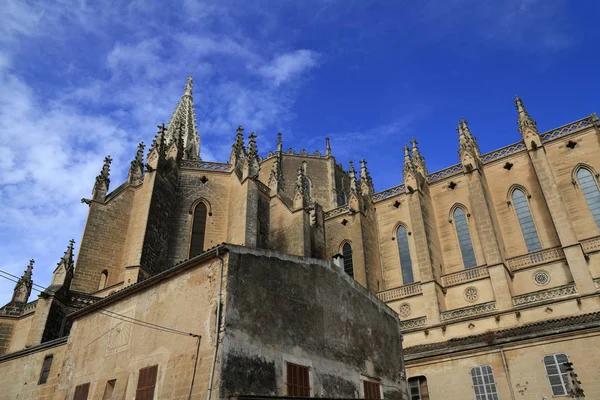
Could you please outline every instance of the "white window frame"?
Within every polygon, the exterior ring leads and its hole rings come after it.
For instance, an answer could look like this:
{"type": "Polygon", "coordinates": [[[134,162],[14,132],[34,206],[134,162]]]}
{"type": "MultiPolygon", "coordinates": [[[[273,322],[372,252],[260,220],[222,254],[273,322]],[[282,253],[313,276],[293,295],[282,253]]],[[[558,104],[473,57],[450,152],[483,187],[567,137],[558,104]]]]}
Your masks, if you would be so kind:
{"type": "Polygon", "coordinates": [[[472,383],[472,387],[474,392],[474,400],[495,400],[500,398],[499,396],[497,384],[494,374],[493,369],[490,365],[482,365],[471,368],[470,375],[472,383]],[[474,378],[478,375],[474,376],[473,373],[474,370],[479,370],[480,374],[479,376],[482,378],[483,382],[482,384],[477,384],[474,378]],[[485,384],[484,376],[491,376],[492,380],[490,383],[485,384]],[[475,391],[476,386],[484,391],[479,394],[475,391]],[[493,386],[494,392],[488,392],[487,386],[493,386]],[[486,368],[489,368],[490,372],[491,373],[487,373],[486,368]]]}
{"type": "MultiPolygon", "coordinates": [[[[561,371],[561,365],[558,361],[557,356],[560,355],[564,355],[569,362],[569,357],[564,353],[555,353],[549,354],[544,356],[542,360],[543,365],[545,370],[548,383],[552,392],[552,397],[566,397],[570,396],[568,395],[569,388],[565,379],[566,372],[564,375],[561,371]],[[546,357],[552,357],[554,364],[558,371],[558,375],[561,382],[564,394],[555,394],[550,380],[550,376],[547,366],[545,362],[546,357]]],[[[551,375],[555,376],[556,374],[551,375]]]]}

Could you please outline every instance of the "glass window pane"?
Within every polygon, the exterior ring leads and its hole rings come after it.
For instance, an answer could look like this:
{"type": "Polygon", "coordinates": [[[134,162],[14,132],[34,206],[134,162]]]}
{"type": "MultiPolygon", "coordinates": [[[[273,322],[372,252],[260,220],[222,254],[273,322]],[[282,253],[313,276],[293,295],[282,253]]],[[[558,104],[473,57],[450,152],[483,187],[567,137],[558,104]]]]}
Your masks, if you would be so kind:
{"type": "Polygon", "coordinates": [[[352,250],[351,246],[349,243],[345,243],[343,247],[344,270],[349,276],[353,277],[353,269],[352,250]]]}
{"type": "Polygon", "coordinates": [[[475,257],[470,234],[467,221],[466,216],[462,208],[457,208],[454,212],[454,221],[456,229],[464,265],[467,268],[476,267],[477,265],[475,257]]]}
{"type": "Polygon", "coordinates": [[[410,254],[408,238],[407,232],[405,227],[401,225],[397,230],[397,240],[399,251],[403,284],[406,285],[414,282],[414,278],[412,266],[412,262],[410,254]]]}
{"type": "Polygon", "coordinates": [[[512,198],[513,205],[523,234],[528,252],[532,252],[540,250],[541,246],[537,232],[532,218],[527,199],[523,191],[517,189],[513,191],[512,198]]]}
{"type": "Polygon", "coordinates": [[[598,228],[600,228],[600,193],[595,179],[591,172],[587,169],[581,168],[577,173],[577,178],[579,182],[580,187],[591,211],[598,228]]]}

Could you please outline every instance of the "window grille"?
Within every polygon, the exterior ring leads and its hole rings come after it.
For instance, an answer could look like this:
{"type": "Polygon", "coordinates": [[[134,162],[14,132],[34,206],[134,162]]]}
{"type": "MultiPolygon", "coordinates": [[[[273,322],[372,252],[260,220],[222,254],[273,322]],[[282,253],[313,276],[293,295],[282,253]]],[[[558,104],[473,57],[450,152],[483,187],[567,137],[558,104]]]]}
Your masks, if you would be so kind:
{"type": "Polygon", "coordinates": [[[423,376],[419,376],[417,377],[413,377],[408,380],[409,388],[409,400],[430,400],[426,378],[423,376]]]}
{"type": "Polygon", "coordinates": [[[157,375],[158,365],[155,365],[141,369],[140,368],[137,387],[135,400],[154,400],[154,394],[155,390],[157,375]]]}
{"type": "Polygon", "coordinates": [[[517,189],[513,191],[512,197],[512,201],[525,241],[528,252],[534,252],[540,250],[541,246],[535,225],[532,217],[527,199],[523,191],[517,189]]]}
{"type": "Polygon", "coordinates": [[[454,222],[457,233],[460,248],[463,261],[465,268],[471,268],[477,266],[467,220],[464,210],[459,207],[454,210],[454,222]]]}
{"type": "Polygon", "coordinates": [[[600,228],[600,193],[595,179],[591,172],[588,169],[582,168],[577,171],[577,178],[579,182],[580,187],[585,197],[589,207],[591,211],[595,221],[598,228],[600,228]]]}
{"type": "Polygon", "coordinates": [[[549,382],[554,396],[567,395],[567,388],[566,384],[568,377],[566,367],[563,363],[568,362],[568,358],[565,354],[560,353],[549,355],[544,357],[544,364],[549,382]]]}
{"type": "Polygon", "coordinates": [[[38,384],[44,384],[46,383],[49,376],[50,371],[53,359],[53,355],[49,355],[45,357],[43,362],[39,380],[38,384]]]}
{"type": "Polygon", "coordinates": [[[191,258],[202,253],[204,249],[205,231],[206,227],[207,213],[207,208],[205,204],[201,201],[194,209],[194,213],[192,229],[192,234],[190,248],[190,258],[191,258]]]}
{"type": "Polygon", "coordinates": [[[498,400],[499,398],[492,368],[486,365],[487,366],[479,366],[472,368],[471,373],[473,387],[475,394],[475,400],[498,400]]]}
{"type": "Polygon", "coordinates": [[[345,243],[343,247],[344,270],[349,276],[354,277],[353,270],[352,248],[350,244],[349,243],[345,243]]]}
{"type": "Polygon", "coordinates": [[[90,385],[91,384],[87,383],[82,385],[76,386],[74,395],[73,400],[87,400],[89,392],[89,387],[90,385]]]}
{"type": "Polygon", "coordinates": [[[306,397],[310,397],[309,367],[291,363],[287,363],[287,395],[290,396],[306,397]]]}
{"type": "Polygon", "coordinates": [[[397,230],[397,240],[400,257],[401,268],[403,284],[406,285],[414,282],[414,278],[411,259],[407,232],[405,227],[401,225],[397,230]]]}
{"type": "Polygon", "coordinates": [[[381,399],[381,395],[380,386],[379,382],[371,381],[365,381],[367,380],[363,381],[364,397],[366,399],[381,399]]]}

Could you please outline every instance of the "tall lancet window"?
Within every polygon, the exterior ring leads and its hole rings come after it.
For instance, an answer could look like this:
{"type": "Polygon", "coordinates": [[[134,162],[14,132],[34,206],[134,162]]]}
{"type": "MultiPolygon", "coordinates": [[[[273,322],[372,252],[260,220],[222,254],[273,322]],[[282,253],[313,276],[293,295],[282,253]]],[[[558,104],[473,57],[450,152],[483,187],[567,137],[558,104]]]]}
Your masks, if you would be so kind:
{"type": "Polygon", "coordinates": [[[598,228],[600,228],[600,194],[595,178],[589,170],[585,168],[580,168],[577,172],[577,178],[579,182],[580,187],[585,197],[589,207],[591,211],[595,221],[598,228]]]}
{"type": "Polygon", "coordinates": [[[311,187],[310,180],[305,176],[304,175],[303,180],[306,192],[307,198],[310,199],[311,197],[311,187]]]}
{"type": "Polygon", "coordinates": [[[353,271],[353,269],[352,248],[350,244],[346,242],[343,246],[342,250],[344,262],[344,270],[348,275],[352,277],[354,276],[353,271]]]}
{"type": "Polygon", "coordinates": [[[454,222],[457,233],[460,248],[464,266],[468,268],[476,267],[477,265],[472,244],[471,237],[469,230],[467,218],[464,211],[461,207],[457,207],[454,212],[454,222]]]}
{"type": "Polygon", "coordinates": [[[410,254],[408,238],[407,232],[406,228],[402,225],[400,225],[397,230],[397,240],[399,252],[403,284],[406,285],[414,282],[414,278],[412,266],[412,262],[410,254]]]}
{"type": "Polygon", "coordinates": [[[512,202],[521,228],[525,241],[528,252],[533,252],[541,249],[541,245],[533,219],[530,210],[527,198],[523,191],[519,189],[515,189],[512,194],[512,202]]]}
{"type": "Polygon", "coordinates": [[[190,249],[190,258],[202,253],[204,249],[205,231],[206,227],[207,213],[207,208],[204,202],[200,201],[194,210],[191,240],[190,249]]]}

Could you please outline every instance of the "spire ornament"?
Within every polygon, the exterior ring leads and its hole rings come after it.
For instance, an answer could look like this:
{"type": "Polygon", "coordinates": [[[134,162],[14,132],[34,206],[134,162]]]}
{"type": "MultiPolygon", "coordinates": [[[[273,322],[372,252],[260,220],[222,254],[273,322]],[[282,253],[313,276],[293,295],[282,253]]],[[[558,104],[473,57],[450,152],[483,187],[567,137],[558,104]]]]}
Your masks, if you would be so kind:
{"type": "Polygon", "coordinates": [[[331,150],[330,139],[327,137],[325,138],[326,142],[326,155],[327,157],[331,156],[331,150]]]}
{"type": "Polygon", "coordinates": [[[353,161],[349,161],[349,169],[348,174],[350,178],[350,192],[353,193],[358,193],[357,181],[356,176],[356,171],[354,167],[353,161]]]}
{"type": "Polygon", "coordinates": [[[281,189],[283,189],[284,181],[282,166],[282,135],[279,131],[278,135],[277,150],[275,153],[275,160],[270,172],[269,180],[268,185],[273,192],[276,193],[281,189]]]}
{"type": "Polygon", "coordinates": [[[98,201],[104,201],[109,188],[110,180],[110,165],[113,159],[109,156],[104,158],[104,163],[99,175],[96,178],[93,190],[92,191],[92,199],[98,201]]]}
{"type": "Polygon", "coordinates": [[[360,162],[360,175],[361,189],[362,193],[369,196],[374,193],[374,189],[372,179],[366,167],[367,162],[364,158],[360,162]]]}
{"type": "Polygon", "coordinates": [[[63,255],[57,264],[57,266],[53,273],[52,284],[50,285],[54,287],[59,286],[70,286],[70,282],[72,278],[73,274],[74,264],[74,239],[71,239],[67,248],[63,255]]]}
{"type": "Polygon", "coordinates": [[[193,89],[193,79],[190,75],[184,87],[184,92],[178,104],[169,121],[165,136],[165,140],[166,146],[177,141],[180,135],[178,129],[182,130],[181,136],[183,137],[182,147],[184,148],[182,159],[200,160],[200,139],[196,121],[195,108],[192,95],[193,89]]]}
{"type": "Polygon", "coordinates": [[[10,303],[18,303],[23,304],[27,303],[30,296],[33,284],[32,277],[34,261],[35,260],[31,259],[26,269],[21,277],[17,282],[14,289],[12,298],[10,303]]]}
{"type": "Polygon", "coordinates": [[[234,167],[240,164],[244,161],[246,155],[246,151],[244,142],[244,138],[243,133],[244,129],[240,124],[236,131],[236,138],[234,144],[232,145],[232,149],[230,157],[230,162],[234,167]]]}
{"type": "Polygon", "coordinates": [[[515,98],[515,107],[518,113],[518,118],[517,122],[518,128],[528,150],[536,150],[543,145],[542,144],[536,121],[530,116],[525,107],[521,98],[517,96],[515,98]]]}
{"type": "Polygon", "coordinates": [[[130,168],[128,174],[128,183],[132,185],[140,185],[143,181],[143,157],[145,145],[142,141],[138,145],[136,155],[134,159],[131,163],[130,168]]]}
{"type": "Polygon", "coordinates": [[[256,142],[257,137],[253,131],[249,136],[249,140],[247,156],[246,160],[247,170],[247,176],[251,179],[258,179],[260,168],[258,152],[256,142]]]}
{"type": "Polygon", "coordinates": [[[304,166],[302,164],[298,166],[297,172],[295,193],[294,200],[294,209],[306,208],[309,204],[309,200],[307,184],[307,178],[306,178],[304,166]]]}
{"type": "Polygon", "coordinates": [[[475,137],[471,133],[466,120],[463,117],[458,124],[457,130],[459,133],[459,157],[463,166],[468,173],[481,166],[480,151],[475,137]]]}
{"type": "Polygon", "coordinates": [[[414,165],[417,170],[425,177],[426,177],[428,173],[425,161],[425,158],[421,154],[418,148],[418,143],[414,137],[411,141],[412,148],[411,152],[414,165]]]}

